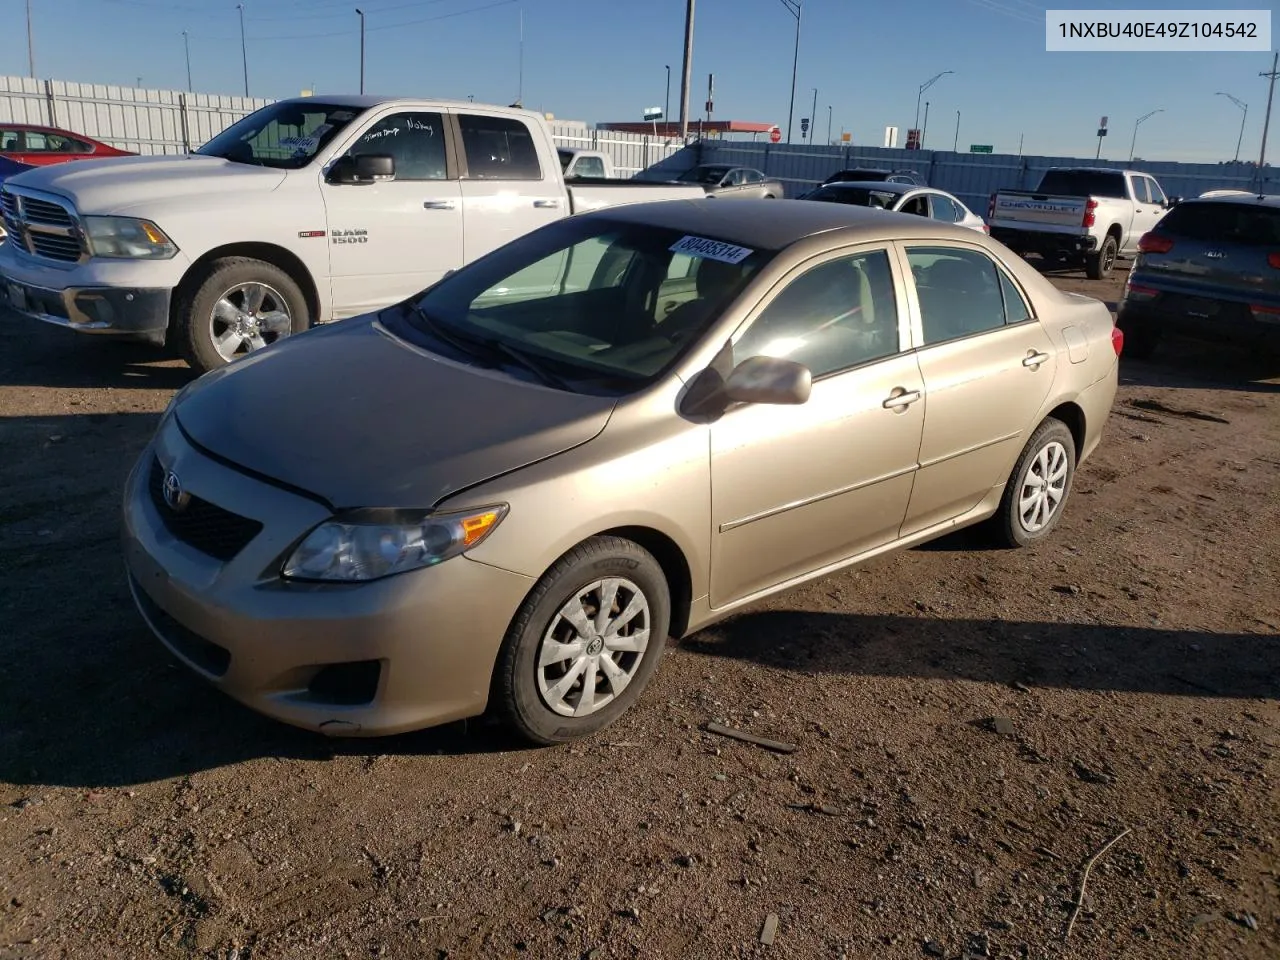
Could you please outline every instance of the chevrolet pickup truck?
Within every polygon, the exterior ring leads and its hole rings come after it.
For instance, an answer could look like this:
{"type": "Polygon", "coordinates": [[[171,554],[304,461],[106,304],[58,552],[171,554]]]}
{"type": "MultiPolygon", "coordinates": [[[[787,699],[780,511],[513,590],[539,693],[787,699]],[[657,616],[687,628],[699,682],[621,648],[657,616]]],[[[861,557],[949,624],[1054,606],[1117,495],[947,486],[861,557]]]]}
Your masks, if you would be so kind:
{"type": "Polygon", "coordinates": [[[1062,167],[1047,169],[1035,191],[1001,190],[992,195],[987,217],[991,236],[1021,255],[1032,252],[1055,261],[1082,262],[1090,279],[1101,279],[1110,276],[1117,257],[1135,257],[1139,239],[1160,220],[1177,199],[1167,197],[1153,175],[1120,169],[1062,167]]]}
{"type": "Polygon", "coordinates": [[[701,186],[637,182],[566,184],[551,132],[541,114],[512,108],[443,101],[344,96],[299,98],[272,103],[238,121],[190,155],[117,158],[39,168],[11,177],[0,190],[0,212],[10,240],[0,246],[0,300],[21,315],[86,333],[113,334],[167,344],[203,373],[309,327],[382,309],[430,286],[449,272],[545,224],[576,213],[643,201],[705,197],[701,186]]]}

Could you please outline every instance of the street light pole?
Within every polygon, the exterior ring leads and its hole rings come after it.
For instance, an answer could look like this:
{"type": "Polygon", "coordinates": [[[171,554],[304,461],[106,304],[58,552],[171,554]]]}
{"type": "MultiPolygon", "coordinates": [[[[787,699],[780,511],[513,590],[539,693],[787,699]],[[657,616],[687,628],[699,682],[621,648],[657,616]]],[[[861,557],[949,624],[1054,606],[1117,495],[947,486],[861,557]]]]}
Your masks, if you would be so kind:
{"type": "Polygon", "coordinates": [[[953,153],[958,151],[958,138],[960,126],[961,110],[956,110],[956,124],[955,139],[953,145],[953,153]]]}
{"type": "Polygon", "coordinates": [[[687,0],[684,55],[682,72],[680,126],[682,146],[687,143],[688,127],[689,97],[691,78],[694,26],[695,0],[687,0]]]}
{"type": "Polygon", "coordinates": [[[1238,107],[1242,110],[1242,118],[1234,160],[1233,162],[1239,162],[1239,157],[1247,116],[1247,104],[1228,93],[1219,92],[1214,95],[1224,96],[1229,99],[1238,107]]]}
{"type": "Polygon", "coordinates": [[[666,95],[664,105],[664,114],[663,112],[664,123],[670,124],[670,112],[669,112],[671,73],[670,65],[665,65],[666,75],[666,95]]]}
{"type": "Polygon", "coordinates": [[[930,102],[926,101],[924,105],[924,114],[923,125],[920,129],[920,140],[919,138],[920,149],[924,150],[924,144],[927,128],[928,117],[930,102]]]}
{"type": "Polygon", "coordinates": [[[249,87],[247,63],[247,50],[245,37],[244,14],[244,4],[242,3],[236,5],[239,12],[240,29],[242,48],[242,57],[244,77],[244,97],[249,98],[249,87]]]}
{"type": "Polygon", "coordinates": [[[832,129],[833,107],[829,104],[828,109],[829,116],[828,119],[828,132],[827,143],[829,146],[832,142],[832,129]]]}
{"type": "Polygon", "coordinates": [[[1258,167],[1259,192],[1263,190],[1263,183],[1266,145],[1268,135],[1275,83],[1278,75],[1277,66],[1280,66],[1280,51],[1273,56],[1273,65],[1271,71],[1260,73],[1260,76],[1270,79],[1269,89],[1258,167]]]}
{"type": "Polygon", "coordinates": [[[182,34],[184,42],[184,49],[186,61],[186,67],[188,86],[188,92],[193,92],[189,46],[189,39],[188,32],[184,30],[182,34]]]}
{"type": "Polygon", "coordinates": [[[31,6],[31,0],[27,0],[26,5],[26,15],[27,37],[29,64],[29,76],[34,79],[36,76],[34,62],[34,51],[31,6]]]}
{"type": "Polygon", "coordinates": [[[795,45],[793,59],[793,67],[789,105],[787,135],[788,144],[792,143],[792,126],[794,115],[794,107],[798,62],[798,55],[800,39],[802,16],[802,0],[780,0],[786,8],[796,19],[795,45]]]}
{"type": "Polygon", "coordinates": [[[1136,137],[1139,125],[1152,116],[1160,112],[1163,112],[1163,108],[1161,108],[1150,112],[1137,119],[1135,123],[1133,137],[1131,143],[1131,149],[1129,159],[1130,163],[1133,161],[1136,144],[1136,137]]]}
{"type": "Polygon", "coordinates": [[[363,95],[365,91],[365,12],[361,9],[357,7],[355,11],[360,19],[360,63],[359,86],[359,92],[363,95]]]}
{"type": "Polygon", "coordinates": [[[523,109],[523,69],[524,47],[523,12],[523,4],[519,9],[519,52],[518,75],[518,91],[517,102],[523,109]]]}
{"type": "Polygon", "coordinates": [[[954,73],[954,71],[946,70],[936,75],[919,86],[918,93],[914,129],[920,129],[920,105],[923,93],[943,76],[954,73]]]}
{"type": "Polygon", "coordinates": [[[818,89],[814,87],[813,94],[813,104],[811,112],[809,141],[811,145],[815,133],[817,124],[816,109],[818,89]]]}

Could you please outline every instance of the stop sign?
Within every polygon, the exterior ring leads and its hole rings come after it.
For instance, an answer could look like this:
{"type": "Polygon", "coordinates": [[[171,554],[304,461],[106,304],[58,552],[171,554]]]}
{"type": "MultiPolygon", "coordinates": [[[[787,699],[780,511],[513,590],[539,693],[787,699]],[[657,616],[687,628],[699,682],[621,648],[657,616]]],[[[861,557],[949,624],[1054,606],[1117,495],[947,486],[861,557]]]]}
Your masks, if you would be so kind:
{"type": "Polygon", "coordinates": [[[770,140],[772,143],[776,143],[780,142],[782,135],[779,127],[773,127],[770,132],[770,140]]]}

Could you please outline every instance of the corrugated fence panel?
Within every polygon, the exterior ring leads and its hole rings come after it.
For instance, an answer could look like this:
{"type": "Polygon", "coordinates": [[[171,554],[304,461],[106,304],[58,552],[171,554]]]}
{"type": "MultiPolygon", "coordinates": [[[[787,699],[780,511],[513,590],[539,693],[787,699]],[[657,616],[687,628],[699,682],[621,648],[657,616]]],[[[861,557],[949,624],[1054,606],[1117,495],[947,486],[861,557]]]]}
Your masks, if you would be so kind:
{"type": "Polygon", "coordinates": [[[990,194],[1000,189],[1035,189],[1046,169],[1055,166],[1102,166],[1139,169],[1156,177],[1170,196],[1191,197],[1212,189],[1256,189],[1275,191],[1280,178],[1269,165],[1259,182],[1256,166],[1248,164],[1191,164],[1162,161],[1112,161],[1087,158],[972,154],[863,147],[835,147],[783,145],[706,139],[688,153],[686,166],[701,163],[730,163],[755,167],[783,181],[791,197],[815,187],[822,179],[841,168],[862,166],[913,170],[924,176],[929,184],[957,195],[981,215],[985,215],[990,194]]]}

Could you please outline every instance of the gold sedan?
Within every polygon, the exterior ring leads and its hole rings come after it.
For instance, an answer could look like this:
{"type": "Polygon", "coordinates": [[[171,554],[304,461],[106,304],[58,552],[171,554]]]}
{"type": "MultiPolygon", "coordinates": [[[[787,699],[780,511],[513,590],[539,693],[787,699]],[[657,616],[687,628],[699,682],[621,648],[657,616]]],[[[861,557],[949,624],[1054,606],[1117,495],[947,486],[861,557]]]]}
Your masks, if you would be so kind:
{"type": "Polygon", "coordinates": [[[746,201],[728,205],[675,201],[629,206],[563,220],[517,240],[386,311],[308,331],[202,377],[176,396],[126,484],[123,541],[132,591],[149,626],[184,663],[235,698],[277,719],[332,735],[386,735],[497,710],[529,740],[555,744],[588,735],[617,719],[641,695],[668,637],[686,635],[769,594],[982,521],[1007,546],[1031,546],[1051,533],[1066,507],[1075,469],[1096,447],[1116,392],[1121,337],[1100,301],[1060,292],[1005,247],[974,231],[910,216],[825,203],[746,201]]]}

